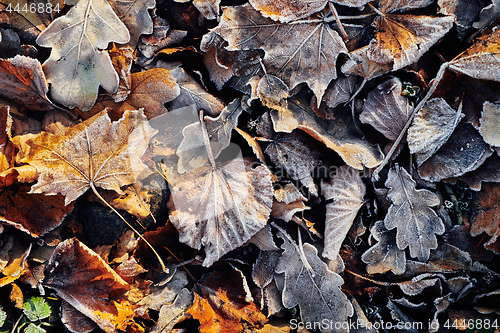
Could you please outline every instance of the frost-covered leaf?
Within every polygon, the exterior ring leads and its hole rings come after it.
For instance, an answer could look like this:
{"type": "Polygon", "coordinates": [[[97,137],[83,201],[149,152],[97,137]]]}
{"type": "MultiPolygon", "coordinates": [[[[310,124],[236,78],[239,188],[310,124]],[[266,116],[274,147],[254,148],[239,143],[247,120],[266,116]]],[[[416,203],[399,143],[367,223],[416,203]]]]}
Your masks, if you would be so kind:
{"type": "Polygon", "coordinates": [[[498,0],[490,0],[492,1],[492,3],[483,8],[480,13],[479,20],[476,22],[474,22],[473,27],[480,30],[488,26],[489,25],[499,17],[500,17],[500,1],[498,0]]]}
{"type": "Polygon", "coordinates": [[[65,135],[54,135],[50,133],[43,132],[28,141],[31,153],[22,160],[36,168],[39,173],[38,182],[32,186],[31,193],[44,193],[48,195],[53,195],[60,193],[65,196],[66,206],[92,187],[98,187],[123,193],[120,187],[136,182],[137,175],[147,167],[140,159],[146,148],[150,138],[156,133],[149,125],[142,111],[126,111],[120,121],[112,122],[105,111],[91,118],[84,122],[67,129],[65,135]]]}
{"type": "Polygon", "coordinates": [[[436,195],[428,190],[415,188],[416,184],[406,170],[398,165],[390,169],[388,177],[385,184],[389,189],[387,195],[392,203],[384,220],[385,227],[389,230],[397,228],[397,247],[402,250],[409,246],[410,255],[421,261],[425,261],[429,258],[430,250],[437,248],[437,240],[435,234],[441,234],[445,231],[443,222],[439,216],[430,207],[438,205],[440,201],[436,195]]]}
{"type": "Polygon", "coordinates": [[[488,182],[500,182],[500,157],[497,152],[488,157],[482,165],[477,169],[473,171],[467,173],[459,177],[458,178],[469,186],[472,190],[477,191],[481,190],[481,183],[488,182]]]}
{"type": "Polygon", "coordinates": [[[23,304],[23,312],[30,321],[35,322],[41,321],[43,319],[47,318],[51,315],[52,311],[50,305],[46,302],[44,298],[40,297],[36,297],[32,296],[23,304]]]}
{"type": "Polygon", "coordinates": [[[438,13],[445,15],[455,15],[455,23],[459,38],[462,39],[467,36],[469,29],[476,25],[472,23],[478,18],[479,13],[483,7],[479,1],[459,0],[438,0],[439,9],[438,13]]]}
{"type": "Polygon", "coordinates": [[[272,191],[271,172],[264,166],[260,165],[256,167],[248,160],[244,160],[239,156],[224,163],[215,163],[209,139],[204,125],[202,122],[202,137],[211,165],[200,167],[182,175],[178,181],[172,185],[172,192],[168,206],[170,211],[170,219],[180,234],[179,241],[199,250],[203,244],[205,248],[206,257],[202,265],[209,266],[228,252],[242,245],[266,225],[271,210],[272,200],[272,191]]]}
{"type": "MultiPolygon", "coordinates": [[[[309,243],[305,243],[302,248],[293,241],[289,235],[280,229],[278,235],[285,241],[281,246],[284,251],[276,267],[276,273],[284,273],[285,279],[284,287],[282,292],[283,304],[286,308],[292,308],[298,305],[300,309],[300,313],[302,322],[320,322],[324,318],[328,318],[334,322],[347,322],[348,317],[352,316],[354,312],[351,304],[344,293],[341,291],[341,287],[344,282],[341,276],[329,270],[326,264],[319,258],[317,249],[309,243]]],[[[348,329],[343,328],[338,330],[331,326],[331,329],[326,329],[322,332],[348,332],[348,329]]]]}
{"type": "MultiPolygon", "coordinates": [[[[219,14],[219,8],[221,0],[192,0],[193,4],[200,12],[206,19],[211,20],[217,19],[217,18],[219,14]]],[[[191,1],[191,0],[175,0],[173,1],[183,3],[191,1]]]]}
{"type": "Polygon", "coordinates": [[[340,248],[359,210],[362,206],[366,189],[364,184],[359,174],[359,171],[348,166],[344,165],[337,169],[335,176],[328,182],[322,182],[322,191],[326,201],[334,199],[332,202],[326,204],[326,214],[323,256],[331,260],[336,260],[339,254],[340,248]]]}
{"type": "Polygon", "coordinates": [[[480,122],[480,126],[479,130],[485,142],[491,145],[496,147],[500,147],[500,105],[488,102],[483,103],[483,109],[481,115],[480,122]]]}
{"type": "MultiPolygon", "coordinates": [[[[224,149],[228,147],[231,139],[232,132],[237,126],[238,119],[242,112],[241,100],[236,99],[227,106],[223,110],[216,118],[208,117],[204,118],[206,128],[208,135],[213,156],[216,159],[224,149]]],[[[182,141],[177,149],[176,153],[179,157],[178,168],[178,172],[182,174],[193,170],[209,163],[209,158],[208,153],[203,141],[203,132],[201,122],[197,122],[185,127],[182,131],[183,137],[182,141]]]]}
{"type": "Polygon", "coordinates": [[[320,11],[325,7],[329,0],[314,0],[310,1],[294,0],[249,0],[250,4],[264,16],[280,22],[285,23],[296,20],[305,18],[315,13],[320,11]]]}
{"type": "Polygon", "coordinates": [[[160,310],[159,314],[159,318],[157,322],[153,328],[152,327],[151,333],[167,333],[171,332],[176,323],[177,323],[186,312],[186,311],[193,303],[193,295],[187,288],[183,288],[178,294],[172,304],[163,305],[160,310]]]}
{"type": "Polygon", "coordinates": [[[492,184],[488,183],[483,185],[482,191],[476,195],[473,215],[471,219],[472,224],[470,232],[472,236],[477,236],[484,232],[492,237],[488,241],[484,243],[484,247],[496,253],[500,253],[500,184],[492,184]]]}
{"type": "Polygon", "coordinates": [[[355,131],[351,112],[345,112],[345,108],[332,113],[332,119],[324,119],[319,117],[314,113],[309,104],[302,99],[296,98],[287,100],[287,109],[271,110],[271,116],[274,126],[275,132],[284,132],[289,133],[298,128],[304,131],[317,140],[324,143],[327,147],[335,151],[351,167],[361,170],[365,167],[371,168],[380,164],[383,157],[379,147],[371,144],[366,141],[359,138],[355,131]]]}
{"type": "Polygon", "coordinates": [[[479,79],[496,81],[500,81],[500,27],[495,27],[489,33],[478,38],[475,44],[474,44],[452,61],[448,63],[448,68],[455,72],[465,74],[474,78],[479,79]]]}
{"type": "Polygon", "coordinates": [[[285,82],[287,86],[291,89],[304,82],[312,89],[319,101],[331,80],[337,77],[335,62],[340,53],[347,53],[347,49],[339,35],[326,22],[310,20],[296,25],[280,23],[264,17],[248,4],[242,6],[228,7],[224,8],[222,17],[218,27],[214,31],[223,37],[229,44],[227,49],[232,51],[258,49],[264,50],[265,56],[263,61],[269,74],[276,75],[285,82]],[[289,43],[291,39],[295,43],[289,43]]]}
{"type": "Polygon", "coordinates": [[[363,110],[360,116],[360,122],[371,125],[389,139],[395,141],[399,135],[408,120],[413,108],[410,103],[408,97],[402,95],[402,83],[400,79],[393,77],[378,86],[368,94],[367,98],[363,106],[363,110]]]}
{"type": "Polygon", "coordinates": [[[130,35],[130,41],[126,44],[134,49],[137,45],[139,38],[141,34],[149,34],[153,33],[153,22],[148,11],[150,9],[155,8],[155,0],[113,0],[109,3],[120,19],[125,25],[129,31],[130,35]]]}
{"type": "Polygon", "coordinates": [[[397,246],[396,241],[396,235],[394,231],[388,231],[384,226],[384,221],[377,221],[371,229],[371,237],[378,242],[361,255],[361,261],[367,264],[367,273],[369,274],[384,273],[390,270],[395,274],[399,275],[404,273],[405,269],[406,258],[404,250],[400,250],[397,246]]]}
{"type": "Polygon", "coordinates": [[[454,16],[436,17],[417,15],[390,14],[397,10],[405,10],[427,6],[434,1],[405,1],[389,0],[380,2],[380,8],[379,15],[373,23],[377,29],[375,36],[370,43],[366,52],[368,58],[373,61],[382,64],[392,64],[392,70],[397,70],[417,62],[424,53],[450,30],[453,25],[454,20],[454,16]]]}
{"type": "Polygon", "coordinates": [[[323,101],[325,101],[327,106],[331,108],[334,108],[341,104],[349,101],[352,97],[356,91],[361,80],[358,75],[353,75],[347,76],[343,74],[330,84],[325,93],[323,97],[323,101]]]}
{"type": "Polygon", "coordinates": [[[460,108],[456,111],[448,105],[448,104],[443,98],[436,98],[428,101],[421,110],[419,110],[414,119],[412,124],[408,130],[407,139],[411,154],[416,154],[417,164],[420,165],[435,153],[449,138],[462,118],[464,117],[460,108]]]}
{"type": "Polygon", "coordinates": [[[469,124],[464,124],[460,123],[457,127],[446,143],[432,156],[421,165],[418,170],[419,175],[425,180],[436,182],[443,179],[461,176],[468,172],[475,170],[493,153],[476,129],[469,124]]]}
{"type": "Polygon", "coordinates": [[[392,64],[381,64],[368,58],[367,53],[369,47],[368,45],[353,51],[349,53],[349,59],[342,65],[341,70],[344,74],[349,75],[355,74],[363,77],[365,82],[371,79],[382,75],[392,70],[392,64]]]}
{"type": "Polygon", "coordinates": [[[105,0],[82,0],[72,7],[67,14],[58,18],[50,24],[50,26],[39,35],[36,42],[40,46],[52,48],[51,56],[43,65],[43,69],[51,86],[50,94],[53,100],[71,108],[77,107],[85,111],[89,110],[94,104],[97,97],[98,87],[101,86],[111,94],[117,90],[119,82],[118,76],[112,65],[109,55],[104,51],[110,42],[127,43],[130,39],[130,35],[126,27],[120,20],[105,0]]]}

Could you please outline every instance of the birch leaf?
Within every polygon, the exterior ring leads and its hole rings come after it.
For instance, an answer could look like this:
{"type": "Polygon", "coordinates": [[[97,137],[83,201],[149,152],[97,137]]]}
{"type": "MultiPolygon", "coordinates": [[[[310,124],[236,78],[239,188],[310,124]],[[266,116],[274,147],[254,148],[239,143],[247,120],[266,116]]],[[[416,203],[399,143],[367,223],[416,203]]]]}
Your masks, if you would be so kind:
{"type": "Polygon", "coordinates": [[[486,143],[496,147],[500,147],[500,105],[488,102],[483,103],[483,108],[480,120],[480,126],[479,131],[486,143]]]}
{"type": "Polygon", "coordinates": [[[231,51],[257,49],[261,49],[265,51],[264,63],[269,73],[278,76],[291,90],[304,81],[312,89],[319,101],[322,97],[331,80],[337,77],[335,62],[340,53],[347,53],[347,49],[338,33],[330,28],[328,23],[318,20],[305,21],[301,24],[294,25],[279,23],[264,17],[248,4],[241,6],[223,8],[223,15],[219,24],[214,31],[224,38],[229,44],[227,49],[231,51]],[[295,43],[289,43],[291,39],[295,43]]]}
{"type": "Polygon", "coordinates": [[[401,132],[412,112],[413,108],[410,104],[409,99],[401,94],[402,88],[402,82],[397,78],[393,77],[378,86],[368,94],[367,98],[363,106],[363,110],[360,116],[360,122],[371,125],[389,139],[395,141],[401,132]]]}
{"type": "Polygon", "coordinates": [[[416,154],[417,162],[419,166],[434,154],[450,137],[460,121],[464,116],[461,111],[461,106],[457,112],[447,104],[443,98],[436,98],[428,101],[415,117],[412,124],[408,130],[407,139],[411,154],[416,154]]]}
{"type": "Polygon", "coordinates": [[[475,44],[474,44],[455,59],[448,63],[448,68],[455,72],[465,74],[474,78],[479,79],[496,81],[500,81],[500,28],[494,27],[492,31],[485,35],[478,38],[475,44]]]}
{"type": "Polygon", "coordinates": [[[98,87],[102,86],[106,91],[113,93],[118,89],[119,81],[118,75],[112,65],[109,55],[102,50],[107,48],[109,42],[126,43],[130,40],[130,35],[126,27],[120,20],[105,0],[82,0],[70,9],[68,13],[52,22],[49,27],[40,34],[36,41],[38,45],[53,48],[50,57],[43,65],[43,69],[51,86],[51,96],[53,100],[71,108],[77,107],[85,111],[89,110],[94,104],[97,97],[98,87]]]}
{"type": "Polygon", "coordinates": [[[404,168],[397,166],[390,169],[388,177],[385,184],[389,189],[387,196],[392,203],[384,220],[385,227],[389,230],[397,228],[397,247],[402,250],[409,246],[410,255],[421,261],[425,261],[429,258],[430,250],[437,248],[437,240],[435,234],[441,234],[445,231],[443,222],[439,216],[430,207],[438,205],[440,202],[438,197],[433,193],[424,189],[417,190],[415,182],[404,168]]]}
{"type": "MultiPolygon", "coordinates": [[[[333,322],[347,322],[348,317],[352,316],[354,312],[351,304],[344,293],[341,291],[341,287],[344,282],[341,276],[329,270],[326,264],[320,259],[316,248],[309,243],[305,243],[302,248],[294,242],[288,234],[281,230],[277,233],[284,242],[281,246],[284,251],[275,269],[276,273],[284,273],[285,277],[285,284],[282,292],[283,304],[286,308],[292,308],[298,305],[300,309],[301,318],[302,322],[321,322],[322,319],[327,318],[333,322]]],[[[322,332],[348,332],[348,329],[343,328],[336,330],[332,326],[331,329],[326,329],[322,332]]]]}
{"type": "Polygon", "coordinates": [[[120,121],[112,122],[105,111],[75,126],[68,128],[65,135],[54,135],[50,133],[44,132],[29,140],[28,144],[31,148],[28,156],[23,159],[23,163],[28,163],[36,168],[39,173],[38,182],[32,186],[30,193],[44,193],[48,195],[53,195],[60,193],[65,196],[66,206],[92,187],[99,187],[123,194],[121,187],[135,182],[139,173],[147,168],[140,159],[146,149],[150,138],[156,132],[149,126],[142,111],[126,111],[120,121]]]}
{"type": "Polygon", "coordinates": [[[374,274],[378,273],[381,274],[389,271],[389,270],[398,275],[403,274],[405,270],[406,259],[405,252],[397,247],[396,240],[396,236],[394,231],[388,231],[384,226],[384,221],[377,221],[371,229],[371,237],[378,242],[361,255],[361,261],[367,264],[367,274],[374,274]]]}
{"type": "Polygon", "coordinates": [[[359,171],[348,166],[344,165],[339,168],[335,176],[328,182],[322,182],[322,190],[326,201],[333,199],[331,203],[326,203],[326,214],[324,244],[323,256],[331,260],[336,260],[339,254],[340,248],[359,210],[362,206],[366,189],[364,184],[359,175],[359,171]]]}

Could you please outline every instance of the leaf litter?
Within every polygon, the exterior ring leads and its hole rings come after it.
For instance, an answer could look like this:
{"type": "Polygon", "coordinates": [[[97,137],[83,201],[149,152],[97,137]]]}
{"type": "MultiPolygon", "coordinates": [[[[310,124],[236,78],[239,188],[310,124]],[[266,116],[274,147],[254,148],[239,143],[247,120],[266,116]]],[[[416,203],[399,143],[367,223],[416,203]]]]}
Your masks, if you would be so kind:
{"type": "Polygon", "coordinates": [[[374,332],[381,322],[424,324],[411,332],[434,332],[463,327],[465,319],[496,325],[499,276],[499,110],[498,3],[439,0],[400,1],[386,0],[240,1],[218,0],[113,1],[101,0],[12,2],[0,2],[0,221],[0,289],[10,296],[0,303],[0,330],[48,332],[53,326],[71,331],[142,332],[200,331],[205,332],[290,332],[295,320],[312,332],[374,332]]]}

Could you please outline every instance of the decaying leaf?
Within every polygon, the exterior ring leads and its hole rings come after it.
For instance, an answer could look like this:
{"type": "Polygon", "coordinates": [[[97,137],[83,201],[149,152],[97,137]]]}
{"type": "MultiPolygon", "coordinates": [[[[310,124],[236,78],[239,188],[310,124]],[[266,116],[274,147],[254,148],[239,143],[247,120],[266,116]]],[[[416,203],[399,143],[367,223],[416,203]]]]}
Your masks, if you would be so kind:
{"type": "Polygon", "coordinates": [[[101,257],[77,240],[73,238],[60,243],[54,252],[47,266],[47,274],[44,284],[56,290],[57,294],[63,299],[92,320],[102,329],[108,333],[124,330],[131,322],[134,315],[134,306],[124,299],[120,295],[130,289],[129,285],[107,265],[101,257]]]}
{"type": "Polygon", "coordinates": [[[289,133],[297,128],[303,130],[317,140],[324,143],[327,147],[335,151],[350,166],[361,171],[365,167],[371,168],[380,164],[383,157],[379,147],[371,144],[359,138],[357,134],[353,133],[354,126],[350,110],[347,114],[344,109],[339,110],[332,115],[332,119],[327,120],[319,117],[313,112],[309,104],[300,99],[288,99],[288,109],[272,110],[271,115],[275,131],[289,133]]]}
{"type": "Polygon", "coordinates": [[[250,0],[249,3],[264,16],[280,22],[285,23],[296,20],[305,18],[313,14],[322,10],[328,2],[328,0],[315,0],[306,2],[294,0],[290,1],[282,0],[275,1],[271,0],[250,0]]]}
{"type": "Polygon", "coordinates": [[[479,194],[474,209],[474,214],[472,218],[472,224],[470,232],[472,236],[476,236],[484,232],[492,237],[484,244],[484,247],[496,253],[500,253],[500,192],[499,190],[500,186],[496,184],[487,183],[483,185],[482,190],[479,194]]]}
{"type": "Polygon", "coordinates": [[[126,43],[130,40],[130,35],[126,27],[120,20],[105,0],[82,0],[71,8],[67,14],[58,18],[45,30],[37,37],[37,45],[52,48],[51,56],[42,66],[51,88],[50,94],[53,100],[71,108],[77,107],[85,111],[89,110],[94,104],[96,99],[99,85],[112,94],[117,90],[119,82],[118,76],[112,65],[109,55],[102,50],[107,48],[109,42],[126,43]]]}
{"type": "Polygon", "coordinates": [[[410,103],[408,97],[402,95],[402,82],[398,78],[393,77],[378,86],[368,94],[363,106],[363,110],[360,116],[360,122],[371,125],[389,139],[395,141],[399,135],[408,120],[413,108],[410,103]]]}
{"type": "Polygon", "coordinates": [[[378,242],[360,256],[362,261],[367,264],[367,273],[369,274],[384,273],[390,270],[395,274],[399,275],[404,273],[405,271],[406,256],[404,250],[399,249],[396,243],[396,235],[394,231],[388,231],[384,226],[384,221],[377,221],[371,229],[371,237],[378,242]]]}
{"type": "MultiPolygon", "coordinates": [[[[195,6],[206,19],[211,20],[217,19],[219,15],[219,8],[221,0],[192,0],[192,1],[194,6],[195,6]]],[[[183,3],[187,2],[191,0],[174,0],[175,2],[179,2],[183,3]]]]}
{"type": "Polygon", "coordinates": [[[492,153],[492,151],[475,128],[468,124],[459,124],[456,129],[445,144],[432,156],[428,159],[419,167],[418,172],[421,177],[426,180],[435,182],[443,179],[461,176],[466,173],[477,169],[492,153]]]}
{"type": "Polygon", "coordinates": [[[177,295],[174,301],[170,304],[162,306],[160,310],[159,316],[159,320],[152,329],[150,333],[167,333],[171,332],[176,323],[184,316],[189,307],[191,307],[193,303],[193,295],[187,288],[183,288],[177,295]]]}
{"type": "Polygon", "coordinates": [[[115,102],[121,102],[125,100],[129,94],[131,90],[132,81],[131,77],[131,73],[132,65],[134,59],[133,55],[133,51],[130,47],[117,48],[115,44],[113,44],[113,48],[108,52],[112,61],[113,66],[117,72],[119,77],[119,85],[117,90],[112,96],[115,102]]]}
{"type": "Polygon", "coordinates": [[[33,185],[30,193],[44,193],[49,195],[64,194],[66,206],[90,188],[101,187],[122,194],[121,186],[135,183],[138,174],[146,168],[140,159],[146,148],[150,137],[156,133],[148,124],[144,115],[142,111],[126,111],[121,119],[116,122],[112,122],[105,111],[78,125],[68,128],[65,135],[55,135],[43,132],[27,142],[31,147],[29,155],[22,160],[35,167],[40,173],[37,184],[33,185]]]}
{"type": "Polygon", "coordinates": [[[473,27],[480,30],[488,26],[500,16],[500,2],[497,0],[492,0],[492,3],[482,9],[480,13],[479,20],[476,22],[474,22],[473,27]]]}
{"type": "Polygon", "coordinates": [[[493,146],[500,147],[500,105],[488,102],[483,103],[483,108],[480,121],[480,126],[479,130],[485,142],[493,146]]]}
{"type": "Polygon", "coordinates": [[[379,16],[375,19],[374,24],[377,28],[377,32],[367,48],[366,53],[369,59],[380,64],[392,64],[392,70],[397,70],[413,63],[417,62],[424,53],[450,30],[453,25],[454,20],[454,16],[434,17],[421,15],[393,14],[391,13],[398,10],[405,10],[424,7],[429,5],[432,1],[405,1],[390,0],[386,1],[381,1],[380,6],[379,16]]]}
{"type": "Polygon", "coordinates": [[[441,234],[445,231],[443,222],[439,216],[430,207],[438,205],[440,201],[436,195],[428,190],[415,188],[416,184],[406,170],[398,165],[390,169],[388,177],[385,184],[389,189],[387,195],[392,203],[384,220],[385,227],[389,230],[397,228],[397,234],[396,238],[398,248],[402,250],[409,246],[410,255],[421,261],[425,261],[429,258],[430,250],[437,248],[437,240],[435,234],[441,234]]]}
{"type": "Polygon", "coordinates": [[[272,187],[270,171],[266,167],[261,165],[254,167],[251,162],[238,157],[221,164],[216,164],[206,129],[202,118],[202,137],[211,165],[197,168],[184,174],[173,187],[168,206],[170,210],[170,219],[180,234],[179,240],[194,248],[199,249],[204,245],[206,254],[203,266],[210,266],[228,252],[242,245],[266,225],[271,210],[272,200],[272,187]]]}
{"type": "Polygon", "coordinates": [[[94,330],[98,325],[88,317],[81,313],[74,307],[67,302],[63,300],[61,305],[60,314],[62,322],[69,331],[73,333],[88,333],[94,330]]]}
{"type": "Polygon", "coordinates": [[[334,200],[326,205],[326,214],[323,256],[331,260],[337,260],[341,246],[359,210],[363,205],[363,201],[366,189],[364,184],[359,175],[359,171],[348,166],[341,166],[337,171],[334,177],[328,182],[322,182],[322,190],[325,200],[334,200]]]}
{"type": "Polygon", "coordinates": [[[450,137],[460,121],[464,116],[461,112],[461,108],[456,111],[448,105],[444,99],[440,98],[436,98],[428,101],[421,110],[419,110],[414,119],[412,124],[408,130],[407,139],[411,154],[416,154],[417,162],[419,166],[434,154],[450,137]]]}
{"type": "Polygon", "coordinates": [[[0,96],[7,99],[15,102],[25,109],[33,111],[46,111],[56,108],[47,97],[48,88],[46,80],[39,61],[31,58],[18,55],[11,59],[0,59],[0,80],[2,83],[0,90],[0,96]]]}
{"type": "MultiPolygon", "coordinates": [[[[284,251],[275,269],[276,273],[283,273],[285,277],[285,284],[282,292],[283,304],[286,308],[291,308],[298,305],[301,311],[301,316],[302,322],[320,322],[324,318],[328,318],[334,322],[346,322],[348,318],[353,315],[353,307],[345,295],[340,288],[344,282],[342,278],[337,274],[328,269],[327,265],[320,259],[316,248],[309,243],[305,243],[302,248],[294,242],[288,234],[280,229],[279,236],[285,241],[281,246],[284,251]]],[[[326,332],[348,332],[348,329],[336,330],[332,327],[323,331],[326,332]]]]}
{"type": "Polygon", "coordinates": [[[141,34],[149,34],[153,33],[153,22],[149,14],[148,9],[155,8],[155,0],[135,0],[131,1],[119,0],[109,1],[114,11],[127,28],[130,34],[130,41],[126,44],[134,49],[137,45],[139,38],[141,34]]]}
{"type": "MultiPolygon", "coordinates": [[[[217,159],[222,151],[229,146],[233,129],[237,126],[238,119],[243,110],[241,102],[238,98],[232,102],[215,118],[209,117],[205,117],[205,125],[210,142],[211,149],[214,159],[217,159]]],[[[176,153],[179,157],[178,168],[178,173],[184,173],[205,165],[209,163],[209,158],[208,153],[203,141],[203,130],[200,121],[185,127],[182,131],[183,139],[177,149],[176,153]]]]}
{"type": "Polygon", "coordinates": [[[261,49],[265,51],[264,63],[269,73],[277,76],[285,82],[291,90],[302,82],[307,83],[320,101],[330,81],[337,77],[335,66],[336,58],[342,53],[348,52],[340,36],[326,22],[306,21],[302,24],[290,25],[279,23],[264,17],[248,4],[243,6],[227,7],[223,9],[223,15],[219,24],[215,31],[229,43],[227,49],[233,51],[242,50],[261,49]],[[288,40],[294,40],[294,43],[289,43],[288,40]]]}
{"type": "Polygon", "coordinates": [[[323,101],[325,101],[327,106],[331,108],[334,108],[341,104],[349,101],[353,96],[358,88],[360,81],[360,77],[357,75],[353,75],[347,76],[343,74],[336,79],[336,80],[331,82],[325,93],[323,97],[323,101]]]}
{"type": "Polygon", "coordinates": [[[222,272],[213,272],[206,275],[197,283],[194,304],[186,311],[201,322],[199,329],[201,333],[224,332],[239,332],[243,330],[243,322],[252,327],[263,324],[268,320],[259,310],[255,303],[246,301],[244,296],[245,292],[242,283],[242,276],[233,270],[222,272]]]}
{"type": "Polygon", "coordinates": [[[477,1],[459,0],[438,0],[439,13],[445,15],[455,15],[455,23],[459,38],[462,39],[467,36],[468,30],[474,26],[475,28],[475,23],[473,23],[478,17],[479,11],[480,13],[482,7],[481,3],[477,1]]]}

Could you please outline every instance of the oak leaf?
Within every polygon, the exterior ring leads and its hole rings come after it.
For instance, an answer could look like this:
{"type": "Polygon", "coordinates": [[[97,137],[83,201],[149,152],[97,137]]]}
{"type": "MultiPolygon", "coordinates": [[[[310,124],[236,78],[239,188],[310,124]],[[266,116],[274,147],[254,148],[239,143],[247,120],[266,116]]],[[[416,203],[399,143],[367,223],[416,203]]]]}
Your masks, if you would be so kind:
{"type": "Polygon", "coordinates": [[[215,163],[209,139],[203,121],[202,124],[202,137],[211,165],[200,167],[184,174],[176,183],[172,184],[171,196],[168,205],[170,212],[170,219],[180,234],[179,241],[199,250],[203,244],[205,248],[206,257],[202,265],[210,266],[228,252],[242,245],[266,225],[271,210],[272,200],[272,192],[271,173],[266,167],[261,165],[254,167],[250,161],[244,160],[239,156],[224,163],[215,163]]]}
{"type": "Polygon", "coordinates": [[[377,29],[375,36],[370,43],[366,51],[367,57],[373,61],[382,64],[392,64],[392,70],[397,70],[417,62],[423,54],[452,28],[454,20],[454,16],[435,17],[420,15],[413,15],[393,14],[391,13],[398,10],[402,11],[427,6],[434,1],[406,1],[389,0],[380,2],[380,10],[377,12],[378,16],[373,23],[377,29]]]}
{"type": "Polygon", "coordinates": [[[53,195],[60,193],[65,196],[66,205],[72,202],[90,188],[101,187],[122,194],[121,186],[135,183],[138,174],[146,168],[140,159],[146,148],[150,138],[156,133],[148,124],[142,110],[138,111],[126,111],[120,121],[112,122],[105,111],[75,126],[68,128],[65,135],[55,135],[44,132],[29,140],[30,154],[22,160],[36,168],[40,174],[37,183],[33,185],[30,193],[44,193],[48,195],[53,195]]]}
{"type": "Polygon", "coordinates": [[[483,108],[480,120],[480,126],[479,130],[485,142],[491,145],[496,147],[500,147],[500,130],[499,132],[500,124],[500,105],[488,102],[483,103],[483,108]]]}
{"type": "MultiPolygon", "coordinates": [[[[353,315],[353,308],[346,296],[341,290],[341,286],[344,282],[341,276],[329,270],[326,264],[319,258],[317,249],[309,243],[301,244],[297,245],[286,232],[279,229],[278,235],[284,242],[281,246],[284,251],[275,269],[275,273],[284,273],[285,281],[282,293],[283,305],[287,308],[292,308],[298,305],[300,309],[302,322],[320,322],[324,318],[328,318],[334,322],[346,322],[349,317],[353,315]]],[[[332,328],[323,330],[323,332],[348,332],[348,329],[342,328],[339,331],[332,328]]]]}
{"type": "Polygon", "coordinates": [[[383,221],[377,221],[371,229],[371,237],[378,242],[361,255],[361,260],[368,265],[366,268],[368,274],[384,273],[390,270],[395,274],[399,275],[404,273],[405,271],[406,256],[404,250],[400,250],[397,246],[396,241],[396,235],[394,231],[389,231],[385,229],[383,221]]]}
{"type": "Polygon", "coordinates": [[[360,116],[360,122],[371,125],[389,139],[395,141],[399,135],[408,120],[413,108],[408,98],[402,94],[402,83],[398,78],[393,77],[378,86],[369,93],[363,105],[363,110],[360,116]]]}
{"type": "Polygon", "coordinates": [[[44,62],[43,67],[47,80],[51,85],[51,96],[53,100],[71,108],[77,107],[85,111],[89,110],[94,104],[97,97],[98,87],[101,86],[110,93],[114,93],[118,88],[119,81],[118,76],[112,65],[109,55],[103,49],[107,48],[109,42],[126,43],[130,40],[130,35],[127,29],[114,12],[106,0],[82,0],[71,8],[67,14],[58,18],[52,22],[48,28],[39,35],[36,42],[40,46],[52,48],[51,56],[44,62]]]}
{"type": "Polygon", "coordinates": [[[219,271],[210,273],[206,275],[197,283],[194,304],[186,311],[201,322],[199,329],[201,333],[224,332],[242,332],[244,327],[243,322],[252,327],[266,323],[267,319],[253,302],[245,300],[243,284],[241,275],[234,270],[228,271],[219,271]],[[224,280],[224,284],[220,283],[224,280]]]}
{"type": "Polygon", "coordinates": [[[147,10],[155,8],[155,0],[136,0],[132,1],[118,0],[114,0],[110,2],[110,4],[116,14],[125,25],[130,33],[130,41],[126,44],[135,49],[139,40],[140,34],[149,34],[153,33],[153,22],[147,10]]]}
{"type": "Polygon", "coordinates": [[[450,137],[460,121],[464,116],[461,111],[461,106],[456,112],[443,98],[436,98],[428,101],[421,110],[419,110],[414,119],[412,124],[408,130],[407,139],[411,154],[416,154],[417,162],[419,166],[434,154],[450,137]]]}
{"type": "Polygon", "coordinates": [[[54,289],[59,296],[93,321],[102,329],[108,333],[124,330],[131,322],[134,315],[134,306],[120,296],[131,287],[119,275],[114,272],[100,256],[76,239],[72,238],[60,243],[53,253],[47,266],[47,274],[43,285],[54,289]]]}
{"type": "Polygon", "coordinates": [[[38,60],[23,56],[18,55],[11,59],[0,59],[0,81],[2,81],[2,86],[0,89],[0,96],[17,103],[25,110],[36,111],[47,111],[55,108],[46,95],[48,88],[42,68],[38,60]]]}
{"type": "Polygon", "coordinates": [[[259,49],[264,50],[265,54],[263,61],[269,73],[278,76],[291,90],[304,81],[312,89],[316,96],[317,100],[321,100],[323,94],[331,80],[337,77],[335,62],[340,53],[347,53],[347,50],[340,36],[323,20],[316,20],[304,21],[303,24],[292,25],[276,22],[263,16],[248,4],[241,6],[223,8],[223,15],[218,26],[214,31],[224,38],[228,43],[226,49],[231,51],[259,49]],[[295,43],[288,42],[293,39],[295,43]]]}
{"type": "Polygon", "coordinates": [[[338,260],[340,248],[359,210],[363,205],[366,188],[359,174],[359,171],[348,166],[341,166],[329,182],[322,182],[322,191],[326,201],[334,199],[332,202],[326,204],[326,213],[324,243],[323,257],[333,260],[338,260]]]}
{"type": "Polygon", "coordinates": [[[388,177],[385,184],[389,189],[387,195],[392,203],[384,220],[385,227],[389,230],[397,228],[396,242],[399,249],[403,250],[409,246],[410,255],[417,258],[421,261],[425,261],[429,258],[430,250],[437,248],[437,240],[435,234],[441,234],[445,231],[443,222],[439,216],[429,207],[439,205],[440,201],[438,197],[433,193],[424,189],[417,190],[415,181],[411,177],[405,169],[396,164],[395,167],[390,169],[388,177]]]}

